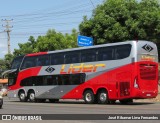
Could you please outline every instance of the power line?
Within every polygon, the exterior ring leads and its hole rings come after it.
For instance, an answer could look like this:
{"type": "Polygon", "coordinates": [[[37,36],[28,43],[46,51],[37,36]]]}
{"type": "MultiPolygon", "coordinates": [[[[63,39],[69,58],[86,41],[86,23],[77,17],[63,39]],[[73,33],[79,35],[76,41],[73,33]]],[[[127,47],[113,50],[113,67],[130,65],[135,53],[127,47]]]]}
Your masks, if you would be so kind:
{"type": "Polygon", "coordinates": [[[95,9],[95,7],[92,1],[93,0],[90,0],[91,3],[94,9],[95,9]]]}
{"type": "MultiPolygon", "coordinates": [[[[83,2],[83,4],[76,6],[75,6],[71,8],[64,9],[60,11],[56,11],[50,12],[49,10],[49,13],[43,12],[38,13],[24,14],[15,15],[3,16],[0,17],[13,17],[15,18],[18,17],[31,16],[35,16],[44,14],[44,15],[52,13],[53,14],[63,13],[67,12],[71,10],[71,11],[75,9],[80,8],[82,9],[82,7],[88,7],[88,4],[84,4],[83,2]]],[[[43,10],[42,9],[42,11],[43,11],[43,10]]]]}

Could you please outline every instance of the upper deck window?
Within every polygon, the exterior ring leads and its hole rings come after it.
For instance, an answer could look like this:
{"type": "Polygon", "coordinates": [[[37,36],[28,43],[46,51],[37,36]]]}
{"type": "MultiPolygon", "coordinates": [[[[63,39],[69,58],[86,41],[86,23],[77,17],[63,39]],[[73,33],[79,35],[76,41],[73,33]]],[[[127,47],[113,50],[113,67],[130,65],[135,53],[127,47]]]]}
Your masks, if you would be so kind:
{"type": "Polygon", "coordinates": [[[11,69],[18,69],[19,68],[21,63],[24,56],[19,56],[21,57],[16,57],[13,61],[11,67],[11,69]]]}
{"type": "Polygon", "coordinates": [[[38,56],[36,62],[36,66],[46,66],[50,64],[49,57],[49,55],[41,55],[43,56],[38,56]]]}
{"type": "Polygon", "coordinates": [[[51,54],[51,65],[55,65],[64,64],[64,54],[62,53],[54,53],[56,54],[51,54]]]}
{"type": "Polygon", "coordinates": [[[74,51],[76,52],[69,52],[65,54],[65,62],[66,64],[75,63],[79,63],[80,61],[80,52],[78,51],[74,51]]]}
{"type": "Polygon", "coordinates": [[[88,49],[90,50],[86,49],[88,50],[82,50],[81,55],[81,62],[92,62],[96,61],[96,49],[88,49]]]}
{"type": "Polygon", "coordinates": [[[21,69],[27,69],[25,68],[35,67],[36,65],[36,63],[37,59],[36,61],[37,57],[25,57],[21,67],[21,69]]]}
{"type": "Polygon", "coordinates": [[[112,60],[114,60],[114,48],[112,47],[106,47],[98,49],[98,61],[112,60]]]}
{"type": "Polygon", "coordinates": [[[125,45],[120,45],[115,47],[115,59],[123,59],[129,57],[131,50],[131,45],[129,44],[123,44],[125,45]]]}

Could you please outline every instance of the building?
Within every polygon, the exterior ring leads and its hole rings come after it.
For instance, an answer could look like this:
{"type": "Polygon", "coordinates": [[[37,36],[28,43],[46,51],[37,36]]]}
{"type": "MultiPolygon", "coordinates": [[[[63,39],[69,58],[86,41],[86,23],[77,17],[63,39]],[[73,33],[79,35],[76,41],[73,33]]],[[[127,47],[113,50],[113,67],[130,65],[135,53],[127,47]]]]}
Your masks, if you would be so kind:
{"type": "Polygon", "coordinates": [[[8,83],[8,79],[0,79],[0,89],[3,88],[7,88],[8,83]]]}

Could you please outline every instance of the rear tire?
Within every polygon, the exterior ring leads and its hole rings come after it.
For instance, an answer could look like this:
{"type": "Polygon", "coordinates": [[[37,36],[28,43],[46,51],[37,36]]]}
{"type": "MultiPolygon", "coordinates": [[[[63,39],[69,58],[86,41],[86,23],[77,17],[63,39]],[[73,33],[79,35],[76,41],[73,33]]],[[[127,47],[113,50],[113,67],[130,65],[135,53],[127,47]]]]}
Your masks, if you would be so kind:
{"type": "Polygon", "coordinates": [[[28,95],[30,102],[35,102],[36,101],[35,97],[35,93],[36,92],[32,91],[28,93],[30,94],[28,95]]]}
{"type": "Polygon", "coordinates": [[[94,93],[90,90],[86,90],[84,93],[84,100],[86,104],[91,104],[95,103],[95,97],[94,93]]]}
{"type": "Polygon", "coordinates": [[[98,92],[98,97],[97,95],[98,103],[101,104],[108,104],[109,103],[108,94],[106,90],[100,90],[102,91],[98,92]]]}
{"type": "Polygon", "coordinates": [[[27,100],[27,98],[24,91],[20,91],[19,94],[19,100],[22,102],[26,102],[27,100]]]}

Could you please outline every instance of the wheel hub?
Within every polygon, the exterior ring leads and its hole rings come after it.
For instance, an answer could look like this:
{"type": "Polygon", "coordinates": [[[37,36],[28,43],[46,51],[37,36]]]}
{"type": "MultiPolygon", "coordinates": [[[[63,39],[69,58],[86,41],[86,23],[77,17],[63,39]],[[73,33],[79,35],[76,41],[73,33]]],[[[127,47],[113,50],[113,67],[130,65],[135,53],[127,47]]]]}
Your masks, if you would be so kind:
{"type": "Polygon", "coordinates": [[[86,95],[86,99],[89,103],[92,99],[91,94],[89,93],[87,93],[86,95]]]}
{"type": "Polygon", "coordinates": [[[100,96],[100,100],[102,101],[106,101],[107,98],[107,94],[105,93],[101,93],[100,96]]]}

